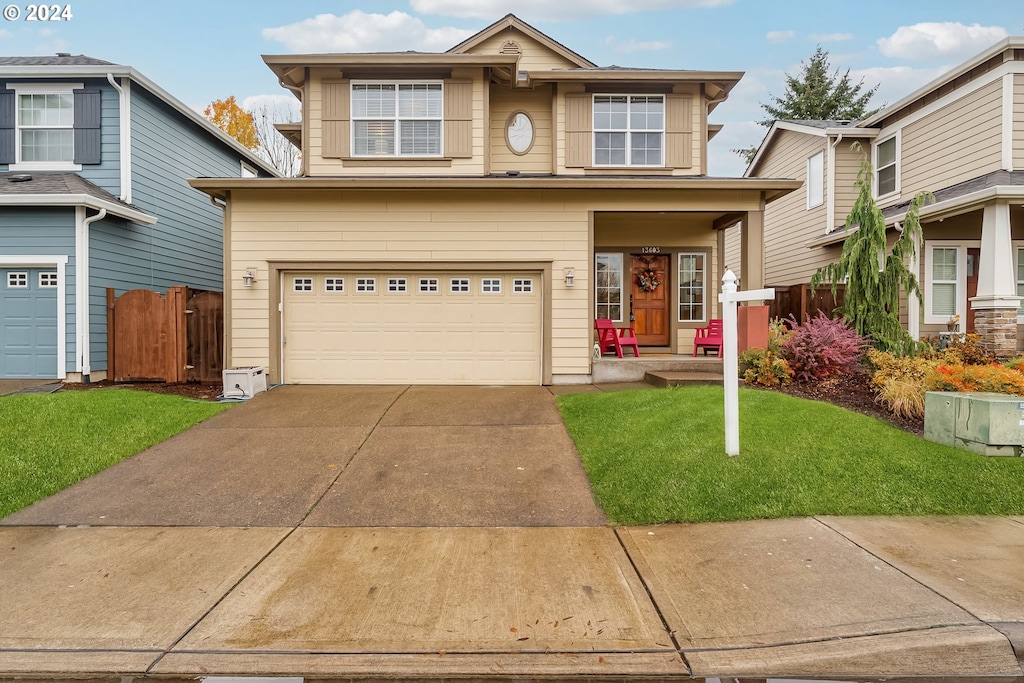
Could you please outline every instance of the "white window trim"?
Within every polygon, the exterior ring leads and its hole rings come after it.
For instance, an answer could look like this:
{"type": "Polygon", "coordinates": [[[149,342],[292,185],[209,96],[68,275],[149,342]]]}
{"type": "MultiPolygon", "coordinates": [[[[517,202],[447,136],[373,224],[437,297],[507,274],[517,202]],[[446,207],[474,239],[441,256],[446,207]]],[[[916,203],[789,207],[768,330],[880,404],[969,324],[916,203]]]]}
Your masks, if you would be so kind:
{"type": "Polygon", "coordinates": [[[482,277],[480,280],[481,294],[488,295],[499,295],[503,293],[503,278],[496,276],[492,276],[490,277],[482,277]],[[487,287],[491,287],[491,289],[486,289],[487,287]],[[493,288],[497,286],[497,290],[493,288]]]}
{"type": "MultiPolygon", "coordinates": [[[[1012,243],[1013,258],[1014,280],[1016,284],[1017,279],[1019,252],[1024,250],[1024,240],[1014,240],[1012,243]]],[[[1024,315],[1020,315],[1021,309],[1018,309],[1017,321],[1019,325],[1024,325],[1024,315]]],[[[1022,300],[1022,308],[1024,308],[1024,300],[1022,300]]]]}
{"type": "Polygon", "coordinates": [[[955,314],[960,316],[962,332],[965,328],[967,309],[966,284],[967,272],[967,249],[972,248],[980,248],[980,241],[940,240],[926,240],[924,251],[924,286],[923,291],[924,323],[931,325],[944,325],[949,321],[949,316],[935,315],[931,314],[932,273],[933,252],[934,248],[957,248],[957,272],[956,305],[955,314]]]}
{"type": "MultiPolygon", "coordinates": [[[[639,168],[664,168],[667,142],[667,99],[665,95],[660,93],[602,93],[593,93],[591,104],[591,157],[594,167],[607,168],[622,168],[626,167],[639,168]],[[631,140],[632,128],[628,126],[628,105],[627,108],[627,127],[625,131],[627,138],[625,164],[600,164],[596,162],[596,137],[599,132],[624,132],[618,129],[606,129],[598,130],[594,122],[595,101],[597,97],[626,97],[628,102],[629,97],[657,97],[662,99],[662,126],[660,130],[662,138],[660,163],[654,164],[631,164],[631,140]]],[[[649,133],[658,131],[651,129],[646,129],[637,132],[649,133]]]]}
{"type": "Polygon", "coordinates": [[[816,208],[824,203],[825,193],[824,156],[824,151],[820,151],[807,158],[806,163],[806,208],[809,210],[816,208]],[[811,185],[811,180],[812,176],[817,178],[819,182],[820,195],[812,204],[811,185]],[[812,162],[817,158],[820,169],[812,169],[812,162]]]}
{"type": "Polygon", "coordinates": [[[534,291],[534,283],[533,278],[527,277],[523,277],[521,278],[513,278],[512,289],[512,294],[532,294],[534,291]]]}
{"type": "Polygon", "coordinates": [[[677,280],[676,291],[677,302],[676,303],[676,312],[677,322],[684,323],[707,322],[708,318],[708,269],[710,262],[710,256],[709,252],[697,250],[698,251],[681,251],[676,254],[676,276],[677,280]],[[684,256],[692,256],[699,255],[703,258],[702,279],[702,292],[701,317],[698,319],[682,319],[679,313],[681,305],[680,289],[683,281],[681,275],[681,261],[684,256]]]}
{"type": "Polygon", "coordinates": [[[256,168],[249,164],[244,161],[240,161],[240,178],[257,178],[259,174],[256,168]]]}
{"type": "Polygon", "coordinates": [[[872,143],[872,176],[871,180],[872,186],[872,194],[875,200],[883,201],[900,198],[901,192],[901,182],[902,166],[901,161],[902,139],[902,129],[897,129],[892,135],[876,138],[872,143]],[[895,190],[880,196],[877,185],[878,177],[877,149],[879,145],[887,142],[895,138],[895,190]]]}
{"type": "Polygon", "coordinates": [[[610,319],[614,322],[623,322],[624,320],[627,299],[625,290],[626,280],[626,271],[625,258],[623,254],[618,252],[595,252],[594,259],[594,292],[595,296],[594,305],[594,315],[597,316],[597,307],[600,303],[597,294],[597,258],[603,256],[618,256],[620,260],[619,280],[620,284],[619,289],[619,295],[620,317],[610,319]]]}
{"type": "Polygon", "coordinates": [[[9,171],[81,171],[82,165],[71,162],[25,162],[21,160],[22,148],[22,129],[20,121],[20,96],[24,94],[54,94],[74,96],[74,90],[84,88],[84,83],[65,83],[6,83],[6,88],[15,92],[15,136],[15,163],[9,164],[9,171]]]}
{"type": "Polygon", "coordinates": [[[448,293],[458,295],[468,295],[472,294],[472,278],[464,277],[451,277],[449,280],[449,286],[448,293]]]}
{"type": "Polygon", "coordinates": [[[350,80],[349,89],[349,115],[350,121],[349,130],[351,154],[353,158],[366,159],[427,158],[431,159],[444,157],[445,144],[444,135],[445,112],[444,107],[445,87],[443,79],[401,79],[395,80],[373,79],[350,80]],[[352,93],[355,85],[396,85],[396,112],[393,119],[396,123],[395,136],[395,155],[364,155],[355,153],[355,122],[365,120],[383,120],[378,117],[356,117],[353,112],[354,100],[352,93]],[[397,111],[397,86],[410,84],[439,84],[441,88],[441,112],[439,117],[424,117],[400,118],[397,111]],[[439,134],[439,152],[435,154],[401,154],[398,121],[411,120],[440,121],[439,134]]]}
{"type": "Polygon", "coordinates": [[[440,283],[441,279],[437,277],[421,277],[417,279],[417,292],[421,294],[436,295],[441,294],[440,283]],[[429,289],[434,286],[433,290],[429,289]]]}

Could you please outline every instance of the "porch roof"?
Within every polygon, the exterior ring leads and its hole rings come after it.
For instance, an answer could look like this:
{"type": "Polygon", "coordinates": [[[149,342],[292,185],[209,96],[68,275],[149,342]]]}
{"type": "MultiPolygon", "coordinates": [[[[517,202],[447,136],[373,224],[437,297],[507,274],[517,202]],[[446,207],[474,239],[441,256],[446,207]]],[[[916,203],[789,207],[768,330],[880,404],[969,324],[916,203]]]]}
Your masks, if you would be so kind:
{"type": "Polygon", "coordinates": [[[156,224],[157,218],[130,204],[124,202],[102,188],[74,173],[68,172],[0,172],[0,206],[83,206],[97,210],[106,210],[109,214],[146,224],[156,224]]]}

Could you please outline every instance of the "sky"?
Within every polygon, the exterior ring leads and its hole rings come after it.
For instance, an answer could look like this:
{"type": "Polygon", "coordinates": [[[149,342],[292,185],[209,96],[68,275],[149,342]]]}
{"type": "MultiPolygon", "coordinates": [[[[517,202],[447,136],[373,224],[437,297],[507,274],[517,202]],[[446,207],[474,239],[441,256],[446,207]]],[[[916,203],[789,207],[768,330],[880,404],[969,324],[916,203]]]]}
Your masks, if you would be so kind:
{"type": "Polygon", "coordinates": [[[877,107],[896,101],[1008,35],[1024,36],[1024,2],[1020,0],[585,0],[408,0],[404,1],[248,0],[80,0],[59,3],[60,21],[30,21],[30,3],[5,1],[0,25],[0,56],[27,56],[69,52],[132,66],[183,102],[200,111],[211,101],[233,95],[246,106],[261,102],[286,107],[296,103],[261,60],[261,55],[319,52],[445,51],[510,12],[600,66],[737,71],[746,73],[728,98],[710,116],[725,128],[709,145],[709,175],[731,177],[743,175],[744,163],[731,149],[758,145],[767,130],[756,122],[767,117],[760,104],[784,93],[786,74],[797,75],[818,45],[828,52],[832,70],[879,88],[871,104],[877,107]]]}

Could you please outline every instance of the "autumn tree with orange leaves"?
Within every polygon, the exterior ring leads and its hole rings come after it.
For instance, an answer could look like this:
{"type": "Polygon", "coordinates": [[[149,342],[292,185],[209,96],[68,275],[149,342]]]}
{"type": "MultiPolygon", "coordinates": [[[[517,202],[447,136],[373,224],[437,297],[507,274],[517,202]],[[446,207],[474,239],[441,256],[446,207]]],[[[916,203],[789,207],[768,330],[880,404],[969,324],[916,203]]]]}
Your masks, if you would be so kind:
{"type": "Polygon", "coordinates": [[[233,95],[221,100],[214,100],[204,111],[204,116],[215,125],[249,149],[255,151],[259,149],[260,145],[253,115],[238,105],[233,95]]]}

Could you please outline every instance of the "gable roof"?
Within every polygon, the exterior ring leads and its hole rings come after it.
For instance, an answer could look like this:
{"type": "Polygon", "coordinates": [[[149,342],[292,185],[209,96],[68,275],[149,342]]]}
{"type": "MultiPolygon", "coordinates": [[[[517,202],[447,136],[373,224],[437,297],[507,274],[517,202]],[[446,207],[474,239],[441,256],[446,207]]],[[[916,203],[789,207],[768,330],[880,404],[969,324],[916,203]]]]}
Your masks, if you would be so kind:
{"type": "Polygon", "coordinates": [[[75,173],[67,172],[0,172],[0,206],[84,206],[98,210],[104,209],[110,214],[145,224],[157,223],[157,218],[132,205],[122,201],[107,191],[75,173]]]}
{"type": "Polygon", "coordinates": [[[485,41],[505,30],[515,29],[525,34],[581,68],[596,68],[596,64],[568,48],[510,13],[447,51],[448,54],[456,54],[465,53],[485,41]]]}
{"type": "Polygon", "coordinates": [[[236,152],[249,163],[276,177],[282,175],[275,167],[241,144],[193,109],[176,98],[132,67],[113,63],[83,55],[73,55],[59,52],[56,56],[0,57],[0,78],[46,79],[65,78],[95,78],[106,79],[110,77],[127,78],[135,82],[216,139],[236,152]]]}
{"type": "Polygon", "coordinates": [[[756,151],[743,176],[748,177],[755,175],[755,171],[781,131],[788,131],[825,138],[832,136],[844,135],[849,137],[870,138],[876,137],[879,131],[874,128],[860,128],[858,122],[850,120],[776,120],[772,124],[756,151]]]}

